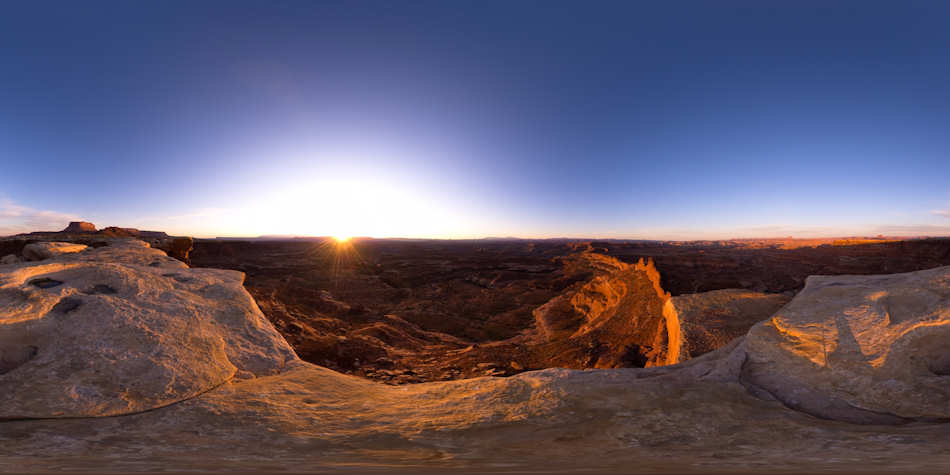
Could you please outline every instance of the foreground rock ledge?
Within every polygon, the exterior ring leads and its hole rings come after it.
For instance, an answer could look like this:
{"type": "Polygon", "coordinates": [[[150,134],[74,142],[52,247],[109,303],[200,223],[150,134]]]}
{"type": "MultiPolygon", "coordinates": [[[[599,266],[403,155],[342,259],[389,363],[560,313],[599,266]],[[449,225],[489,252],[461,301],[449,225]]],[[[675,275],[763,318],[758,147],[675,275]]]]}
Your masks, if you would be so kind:
{"type": "Polygon", "coordinates": [[[859,423],[895,423],[910,420],[950,420],[950,266],[909,273],[872,276],[811,276],[800,294],[770,319],[755,326],[749,332],[745,343],[749,356],[743,371],[743,381],[763,389],[791,407],[822,417],[859,423]]]}
{"type": "MultiPolygon", "coordinates": [[[[237,376],[259,376],[277,373],[288,362],[297,358],[292,350],[267,321],[243,287],[243,273],[212,269],[192,269],[139,241],[126,240],[98,249],[84,248],[34,263],[0,267],[0,388],[0,418],[86,417],[126,414],[156,408],[198,395],[237,376]]],[[[55,250],[64,246],[46,246],[55,250]]]]}
{"type": "Polygon", "coordinates": [[[152,406],[159,409],[118,417],[23,420],[0,422],[0,470],[33,471],[70,470],[117,471],[175,469],[308,471],[335,468],[424,466],[444,469],[629,471],[784,470],[895,470],[945,472],[950,466],[950,424],[928,422],[938,416],[946,337],[950,267],[899,275],[810,279],[805,290],[771,319],[756,325],[746,338],[679,365],[652,368],[579,371],[552,369],[505,378],[487,378],[391,387],[340,374],[296,359],[241,289],[239,273],[187,268],[157,251],[132,242],[31,263],[0,266],[0,302],[4,374],[0,376],[5,417],[49,417],[42,406],[87,415],[121,414],[152,406]],[[886,418],[865,426],[848,422],[854,415],[820,409],[837,406],[837,401],[886,418]],[[868,299],[884,290],[892,298],[884,302],[889,325],[873,320],[878,313],[868,299]],[[886,390],[860,395],[866,379],[890,384],[886,390]],[[815,332],[822,330],[838,351],[815,345],[815,332]],[[116,397],[133,383],[145,388],[116,397]],[[837,334],[828,337],[829,322],[834,322],[837,334]],[[774,383],[787,372],[789,385],[774,383]],[[846,325],[857,344],[849,343],[846,325]]]}

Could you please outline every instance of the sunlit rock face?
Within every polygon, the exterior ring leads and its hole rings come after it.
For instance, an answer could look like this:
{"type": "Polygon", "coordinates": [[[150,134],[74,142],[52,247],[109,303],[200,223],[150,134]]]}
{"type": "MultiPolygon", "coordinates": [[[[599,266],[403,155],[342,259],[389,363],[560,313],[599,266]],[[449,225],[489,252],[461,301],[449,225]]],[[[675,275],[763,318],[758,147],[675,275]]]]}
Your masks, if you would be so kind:
{"type": "Polygon", "coordinates": [[[88,246],[81,244],[62,242],[36,242],[25,245],[22,251],[24,259],[31,261],[38,261],[65,254],[69,254],[83,251],[88,246]]]}
{"type": "Polygon", "coordinates": [[[583,368],[648,367],[679,362],[680,336],[677,318],[669,311],[670,295],[659,286],[659,275],[651,261],[627,264],[610,257],[592,253],[585,253],[575,257],[576,264],[591,267],[595,275],[587,282],[554,298],[534,311],[535,325],[538,335],[536,352],[546,356],[549,365],[583,368]]]}
{"type": "Polygon", "coordinates": [[[950,418],[950,266],[909,273],[871,276],[812,276],[807,279],[806,287],[788,304],[767,321],[752,328],[744,342],[749,356],[742,373],[742,382],[760,389],[791,407],[822,417],[860,423],[880,423],[950,418]]]}
{"type": "Polygon", "coordinates": [[[753,325],[768,318],[790,300],[790,296],[737,289],[727,289],[672,297],[660,286],[660,275],[651,261],[640,261],[633,264],[626,264],[608,256],[592,253],[585,253],[575,257],[578,263],[593,268],[594,276],[578,288],[567,291],[534,310],[537,332],[544,343],[538,344],[535,351],[547,355],[549,365],[582,368],[649,367],[676,364],[725,346],[733,340],[743,336],[753,325]]]}
{"type": "Polygon", "coordinates": [[[243,273],[211,269],[191,269],[141,241],[113,241],[110,246],[51,257],[42,261],[0,267],[0,388],[0,418],[80,417],[125,414],[159,407],[197,395],[234,378],[275,374],[289,361],[297,359],[292,350],[265,319],[243,286],[243,273]]]}

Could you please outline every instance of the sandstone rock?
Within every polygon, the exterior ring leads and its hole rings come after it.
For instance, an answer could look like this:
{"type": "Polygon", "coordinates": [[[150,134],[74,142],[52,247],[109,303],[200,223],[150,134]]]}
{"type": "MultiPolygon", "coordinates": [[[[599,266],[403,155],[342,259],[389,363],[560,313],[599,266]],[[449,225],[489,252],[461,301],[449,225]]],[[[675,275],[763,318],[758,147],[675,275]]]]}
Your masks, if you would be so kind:
{"type": "Polygon", "coordinates": [[[112,245],[78,254],[59,255],[40,262],[7,267],[0,271],[0,388],[0,418],[79,417],[125,414],[147,410],[190,398],[228,381],[239,369],[258,376],[274,374],[297,356],[263,316],[243,286],[243,273],[211,269],[191,269],[138,241],[116,241],[112,245]]]}
{"type": "Polygon", "coordinates": [[[13,254],[9,254],[0,258],[0,264],[13,264],[21,262],[21,259],[17,256],[13,254]]]}
{"type": "Polygon", "coordinates": [[[681,361],[721,348],[734,339],[745,335],[753,325],[770,317],[792,298],[782,294],[769,294],[740,289],[725,289],[692,294],[685,294],[672,297],[672,304],[679,322],[682,336],[682,346],[679,359],[681,361]]]}
{"type": "Polygon", "coordinates": [[[80,252],[86,249],[87,245],[73,243],[61,242],[36,242],[25,245],[23,249],[23,255],[26,260],[31,261],[37,261],[46,259],[63,254],[80,252]]]}
{"type": "MultiPolygon", "coordinates": [[[[751,472],[763,470],[793,473],[873,471],[945,473],[950,464],[950,423],[862,426],[808,416],[839,417],[839,413],[818,413],[811,405],[794,403],[804,397],[844,400],[893,413],[890,418],[935,417],[948,408],[944,380],[950,365],[946,353],[950,267],[899,275],[809,279],[806,289],[772,318],[753,327],[746,338],[678,365],[585,371],[549,369],[509,377],[391,386],[345,375],[289,357],[285,345],[260,319],[259,313],[245,310],[238,273],[188,268],[159,251],[131,242],[118,242],[107,247],[0,270],[0,406],[0,418],[46,416],[59,400],[100,402],[88,415],[119,413],[105,410],[120,403],[106,396],[122,390],[122,405],[142,401],[143,388],[166,394],[180,383],[166,380],[162,389],[152,379],[175,375],[191,386],[240,367],[239,376],[179,403],[123,417],[0,421],[0,469],[7,471],[241,471],[333,471],[358,466],[381,470],[496,471],[624,472],[633,466],[645,472],[751,472]],[[247,355],[262,355],[260,366],[248,363],[247,355]],[[756,398],[752,393],[772,394],[780,400],[756,398]],[[272,376],[253,368],[281,369],[272,376]],[[95,305],[107,318],[87,312],[95,305]],[[793,385],[771,385],[787,377],[793,385]],[[32,412],[8,410],[31,406],[32,412]],[[31,324],[36,332],[19,331],[31,324]],[[854,341],[841,329],[847,325],[854,341]]],[[[407,372],[387,371],[396,384],[415,381],[407,372]]]]}
{"type": "Polygon", "coordinates": [[[61,232],[64,233],[93,233],[97,231],[95,225],[91,223],[82,221],[78,221],[74,222],[70,222],[68,226],[61,232]]]}
{"type": "Polygon", "coordinates": [[[534,310],[537,331],[542,340],[540,353],[558,353],[552,360],[556,365],[578,368],[642,367],[669,364],[679,361],[680,333],[678,322],[670,306],[670,295],[659,286],[660,277],[651,261],[627,264],[610,257],[597,254],[585,253],[578,256],[579,264],[593,268],[594,277],[576,290],[565,292],[534,310]]]}
{"type": "Polygon", "coordinates": [[[807,279],[805,288],[772,318],[753,327],[746,338],[748,359],[743,368],[742,381],[769,394],[791,407],[820,417],[862,423],[881,423],[950,418],[950,266],[900,274],[868,276],[812,276],[807,279]]]}

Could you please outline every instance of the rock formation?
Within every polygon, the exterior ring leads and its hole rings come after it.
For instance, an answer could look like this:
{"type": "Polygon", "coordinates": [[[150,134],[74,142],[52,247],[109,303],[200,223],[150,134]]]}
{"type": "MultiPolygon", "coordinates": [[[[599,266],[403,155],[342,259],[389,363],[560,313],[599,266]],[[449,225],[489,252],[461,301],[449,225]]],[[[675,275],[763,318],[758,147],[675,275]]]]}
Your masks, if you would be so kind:
{"type": "Polygon", "coordinates": [[[86,222],[82,221],[75,221],[69,223],[67,227],[61,232],[64,233],[94,233],[98,230],[93,223],[86,222]]]}
{"type": "Polygon", "coordinates": [[[810,276],[800,294],[770,319],[752,328],[745,342],[749,358],[743,370],[743,382],[759,388],[793,408],[825,418],[866,423],[881,423],[914,420],[950,420],[950,268],[943,267],[919,272],[873,276],[810,276]]]}
{"type": "MultiPolygon", "coordinates": [[[[299,360],[266,321],[242,287],[239,272],[190,268],[143,243],[116,241],[105,247],[0,268],[0,418],[0,469],[23,471],[82,470],[138,471],[181,470],[331,470],[358,467],[403,469],[546,470],[623,471],[632,466],[651,471],[747,471],[764,467],[778,471],[859,470],[944,471],[950,466],[948,417],[947,331],[950,326],[950,267],[899,275],[809,278],[807,288],[772,317],[755,325],[745,338],[676,366],[579,371],[556,369],[523,373],[509,378],[484,378],[394,387],[340,374],[299,360]],[[855,425],[850,422],[902,423],[906,425],[855,425]]],[[[612,299],[575,300],[598,309],[609,319],[612,299]]],[[[579,325],[596,330],[597,318],[579,325]]]]}
{"type": "Polygon", "coordinates": [[[80,252],[86,249],[87,245],[65,242],[36,242],[25,245],[22,250],[23,256],[27,261],[39,261],[60,255],[80,252]]]}
{"type": "Polygon", "coordinates": [[[595,277],[575,290],[562,293],[534,311],[539,351],[551,354],[553,366],[584,368],[648,367],[679,362],[680,338],[679,320],[671,311],[669,295],[659,285],[660,276],[651,262],[623,263],[613,258],[593,253],[582,253],[575,257],[575,263],[592,269],[595,277]]]}
{"type": "Polygon", "coordinates": [[[115,241],[108,247],[19,267],[0,276],[0,346],[4,351],[0,382],[0,418],[78,417],[124,414],[159,407],[194,396],[238,376],[274,374],[296,355],[265,319],[242,285],[243,275],[233,271],[188,268],[160,251],[146,248],[141,241],[115,241]]]}

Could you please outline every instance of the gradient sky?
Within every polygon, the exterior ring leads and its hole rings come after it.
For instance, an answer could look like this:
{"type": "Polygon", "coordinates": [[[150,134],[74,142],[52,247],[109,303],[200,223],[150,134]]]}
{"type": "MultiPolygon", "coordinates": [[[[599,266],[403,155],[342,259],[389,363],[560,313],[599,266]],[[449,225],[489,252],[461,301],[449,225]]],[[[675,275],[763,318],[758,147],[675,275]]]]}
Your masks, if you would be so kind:
{"type": "Polygon", "coordinates": [[[279,234],[401,236],[411,237],[552,236],[691,239],[762,236],[950,234],[950,2],[705,1],[658,2],[264,1],[228,1],[7,2],[0,17],[0,234],[61,227],[70,219],[204,236],[279,234]]]}

